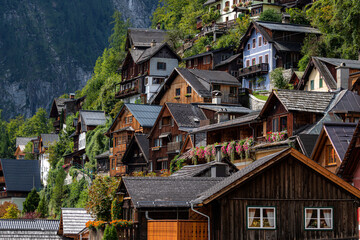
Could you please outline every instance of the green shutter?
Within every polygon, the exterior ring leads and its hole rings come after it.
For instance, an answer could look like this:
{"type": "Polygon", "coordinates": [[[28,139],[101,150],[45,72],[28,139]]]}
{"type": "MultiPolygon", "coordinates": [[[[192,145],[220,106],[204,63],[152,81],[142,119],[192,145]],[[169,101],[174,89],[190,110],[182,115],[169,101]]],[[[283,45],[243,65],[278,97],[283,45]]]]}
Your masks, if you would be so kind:
{"type": "Polygon", "coordinates": [[[323,86],[323,79],[321,78],[320,77],[319,88],[322,88],[323,86]]]}

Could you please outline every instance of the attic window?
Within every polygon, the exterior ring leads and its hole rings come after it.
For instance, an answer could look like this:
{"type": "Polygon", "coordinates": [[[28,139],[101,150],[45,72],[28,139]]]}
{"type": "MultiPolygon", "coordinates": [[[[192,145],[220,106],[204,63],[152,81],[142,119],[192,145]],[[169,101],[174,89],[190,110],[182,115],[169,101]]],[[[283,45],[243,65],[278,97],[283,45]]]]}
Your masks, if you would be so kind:
{"type": "Polygon", "coordinates": [[[181,92],[181,89],[180,88],[176,88],[176,93],[175,94],[176,96],[180,96],[181,92]]]}
{"type": "Polygon", "coordinates": [[[200,119],[195,117],[194,120],[195,123],[199,123],[200,121],[200,119]]]}
{"type": "Polygon", "coordinates": [[[158,62],[157,65],[157,70],[166,70],[166,63],[164,62],[158,62]]]}

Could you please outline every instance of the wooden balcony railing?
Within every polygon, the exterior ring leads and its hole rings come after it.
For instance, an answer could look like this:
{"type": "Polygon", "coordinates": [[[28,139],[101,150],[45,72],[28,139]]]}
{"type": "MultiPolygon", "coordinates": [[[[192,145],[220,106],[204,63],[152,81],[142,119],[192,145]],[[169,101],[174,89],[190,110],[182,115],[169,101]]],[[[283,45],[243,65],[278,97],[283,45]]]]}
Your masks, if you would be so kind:
{"type": "Polygon", "coordinates": [[[172,239],[176,240],[185,239],[208,240],[208,232],[207,228],[208,228],[207,221],[197,220],[148,220],[147,233],[148,240],[159,240],[172,239]]]}
{"type": "Polygon", "coordinates": [[[167,152],[169,153],[180,152],[182,144],[180,143],[182,142],[169,142],[167,145],[167,152]]]}
{"type": "Polygon", "coordinates": [[[134,88],[126,89],[121,91],[117,91],[115,94],[115,98],[123,98],[137,94],[138,94],[138,88],[136,87],[132,87],[134,88]]]}
{"type": "Polygon", "coordinates": [[[260,64],[254,65],[249,67],[243,68],[239,70],[239,77],[246,77],[258,75],[264,74],[268,73],[269,69],[269,64],[267,63],[262,63],[260,64]]]}

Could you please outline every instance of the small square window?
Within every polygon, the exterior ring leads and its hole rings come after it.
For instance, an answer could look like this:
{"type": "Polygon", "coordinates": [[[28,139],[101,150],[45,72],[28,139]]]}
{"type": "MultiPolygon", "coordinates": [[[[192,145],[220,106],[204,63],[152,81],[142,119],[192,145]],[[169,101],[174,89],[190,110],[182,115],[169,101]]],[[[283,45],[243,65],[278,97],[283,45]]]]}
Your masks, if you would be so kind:
{"type": "Polygon", "coordinates": [[[164,62],[158,62],[157,65],[157,69],[160,70],[166,70],[166,63],[164,62]]]}
{"type": "Polygon", "coordinates": [[[276,211],[275,207],[247,207],[247,225],[249,229],[275,229],[276,227],[276,211]]]}
{"type": "Polygon", "coordinates": [[[329,230],[333,229],[333,209],[331,208],[305,208],[305,214],[304,218],[305,224],[305,229],[308,230],[319,230],[323,229],[325,230],[329,230]]]}
{"type": "Polygon", "coordinates": [[[187,86],[187,94],[191,94],[192,93],[192,89],[191,86],[187,86]]]}
{"type": "Polygon", "coordinates": [[[176,96],[180,96],[181,92],[181,89],[179,88],[176,89],[176,95],[175,93],[176,96]]]}

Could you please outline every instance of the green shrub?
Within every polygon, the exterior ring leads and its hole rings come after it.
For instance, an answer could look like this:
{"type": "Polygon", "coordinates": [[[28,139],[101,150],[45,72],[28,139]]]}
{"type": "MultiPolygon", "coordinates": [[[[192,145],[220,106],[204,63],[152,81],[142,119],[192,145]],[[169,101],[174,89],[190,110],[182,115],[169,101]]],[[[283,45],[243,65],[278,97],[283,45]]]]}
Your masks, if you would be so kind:
{"type": "Polygon", "coordinates": [[[27,195],[25,202],[23,204],[23,212],[25,213],[34,212],[38,207],[40,201],[40,197],[35,188],[27,195]]]}
{"type": "Polygon", "coordinates": [[[114,226],[108,225],[107,225],[105,229],[104,235],[103,236],[103,240],[118,240],[117,232],[114,226]]]}

